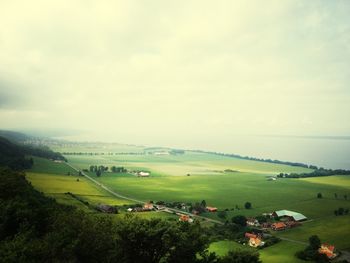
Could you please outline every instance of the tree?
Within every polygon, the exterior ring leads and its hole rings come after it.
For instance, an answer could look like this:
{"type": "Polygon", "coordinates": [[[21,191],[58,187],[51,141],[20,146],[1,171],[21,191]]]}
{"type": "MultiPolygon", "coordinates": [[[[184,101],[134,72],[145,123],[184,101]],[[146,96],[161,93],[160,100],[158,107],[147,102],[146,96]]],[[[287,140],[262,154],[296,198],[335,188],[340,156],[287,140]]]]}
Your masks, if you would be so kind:
{"type": "Polygon", "coordinates": [[[335,199],[339,198],[338,197],[337,193],[334,193],[335,199]]]}
{"type": "Polygon", "coordinates": [[[327,262],[329,261],[324,261],[325,259],[324,255],[320,255],[318,251],[321,245],[321,241],[317,235],[314,235],[309,237],[309,245],[302,251],[298,251],[296,254],[297,257],[303,260],[307,260],[310,261],[310,260],[318,262],[327,262]]]}
{"type": "Polygon", "coordinates": [[[231,222],[241,226],[246,226],[246,222],[247,220],[245,216],[241,215],[237,215],[237,216],[232,217],[231,221],[233,221],[231,222]]]}
{"type": "Polygon", "coordinates": [[[96,176],[99,177],[101,176],[101,170],[97,170],[96,172],[96,176]]]}
{"type": "Polygon", "coordinates": [[[267,218],[265,216],[259,215],[260,216],[256,216],[256,221],[257,219],[259,223],[263,223],[267,222],[267,218]]]}
{"type": "Polygon", "coordinates": [[[347,199],[347,195],[345,193],[344,198],[346,201],[347,199]]]}
{"type": "Polygon", "coordinates": [[[321,199],[323,197],[322,194],[323,193],[318,193],[317,196],[317,198],[321,199]]]}
{"type": "Polygon", "coordinates": [[[338,216],[338,210],[334,210],[335,217],[336,216],[338,216]]]}
{"type": "Polygon", "coordinates": [[[246,209],[251,209],[252,208],[252,204],[250,202],[246,202],[244,206],[245,206],[246,209]]]}
{"type": "Polygon", "coordinates": [[[338,207],[338,215],[343,215],[344,213],[344,208],[340,207],[339,209],[338,207]]]}
{"type": "Polygon", "coordinates": [[[217,214],[218,217],[222,219],[224,219],[228,216],[227,215],[226,211],[219,211],[217,214]]]}
{"type": "Polygon", "coordinates": [[[313,235],[309,237],[309,244],[310,248],[314,250],[318,250],[319,249],[321,245],[321,241],[319,237],[317,235],[313,235]]]}
{"type": "Polygon", "coordinates": [[[206,201],[204,200],[201,201],[201,206],[205,208],[206,206],[206,201]]]}

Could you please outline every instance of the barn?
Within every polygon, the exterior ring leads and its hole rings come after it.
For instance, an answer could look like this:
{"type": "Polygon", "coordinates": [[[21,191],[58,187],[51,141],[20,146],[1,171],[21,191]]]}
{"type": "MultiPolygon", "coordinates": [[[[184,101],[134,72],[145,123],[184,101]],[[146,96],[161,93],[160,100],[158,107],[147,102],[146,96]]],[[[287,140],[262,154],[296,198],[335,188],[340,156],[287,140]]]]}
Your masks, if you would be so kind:
{"type": "Polygon", "coordinates": [[[273,218],[274,217],[283,218],[287,218],[292,220],[298,222],[302,221],[307,220],[307,217],[300,213],[288,210],[280,210],[272,213],[273,218]]]}

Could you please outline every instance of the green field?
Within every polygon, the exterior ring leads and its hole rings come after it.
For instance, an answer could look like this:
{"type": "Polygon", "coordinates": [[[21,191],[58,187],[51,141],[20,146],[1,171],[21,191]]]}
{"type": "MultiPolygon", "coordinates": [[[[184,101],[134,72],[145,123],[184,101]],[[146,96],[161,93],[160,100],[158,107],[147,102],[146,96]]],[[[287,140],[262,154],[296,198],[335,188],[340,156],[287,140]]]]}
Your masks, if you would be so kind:
{"type": "MultiPolygon", "coordinates": [[[[267,181],[268,177],[282,172],[287,173],[294,172],[299,173],[311,171],[305,168],[246,160],[196,152],[187,152],[182,155],[174,155],[158,156],[150,154],[65,155],[71,165],[79,169],[87,169],[90,165],[123,166],[130,170],[146,170],[151,172],[151,176],[147,178],[140,178],[130,174],[119,174],[107,172],[98,177],[93,173],[88,174],[117,193],[143,201],[164,201],[199,202],[204,199],[208,205],[216,207],[220,210],[228,209],[227,220],[236,215],[256,216],[266,212],[271,212],[275,210],[286,209],[300,212],[307,216],[309,220],[300,227],[277,233],[278,236],[298,241],[307,242],[310,235],[317,234],[325,242],[335,244],[337,248],[350,250],[350,242],[345,233],[350,233],[350,215],[335,217],[334,210],[340,207],[350,208],[350,201],[345,199],[344,195],[350,196],[350,177],[344,176],[338,176],[298,179],[278,179],[274,181],[267,181]],[[247,200],[252,203],[253,209],[244,209],[244,204],[247,200]],[[323,199],[317,199],[317,193],[322,193],[323,199]],[[233,171],[225,172],[226,168],[233,171]]],[[[35,187],[46,193],[56,197],[64,203],[71,202],[64,193],[68,191],[78,195],[91,203],[128,204],[128,201],[115,198],[80,176],[80,182],[76,182],[77,176],[66,176],[67,172],[72,171],[65,163],[59,164],[36,158],[34,168],[28,173],[28,177],[35,187]]],[[[283,241],[278,244],[260,251],[261,257],[264,262],[300,262],[293,255],[304,246],[293,242],[283,241]]],[[[239,244],[228,241],[221,241],[211,245],[210,249],[220,254],[239,244]]],[[[175,217],[169,214],[161,213],[140,213],[139,216],[147,218],[155,216],[164,218],[175,217]]],[[[217,213],[207,213],[203,215],[218,220],[217,213]]],[[[80,148],[83,153],[89,149],[80,148]]],[[[73,204],[77,200],[71,200],[73,204]]],[[[75,148],[69,151],[74,152],[75,148]]]]}
{"type": "MultiPolygon", "coordinates": [[[[282,241],[272,246],[259,250],[258,250],[262,261],[267,263],[272,262],[295,263],[300,263],[305,261],[300,260],[294,256],[296,252],[303,249],[303,245],[296,244],[290,242],[282,241]]],[[[244,246],[233,241],[219,241],[211,244],[209,248],[209,252],[214,252],[220,256],[224,256],[227,252],[231,250],[242,249],[255,250],[248,246],[244,246]]]]}

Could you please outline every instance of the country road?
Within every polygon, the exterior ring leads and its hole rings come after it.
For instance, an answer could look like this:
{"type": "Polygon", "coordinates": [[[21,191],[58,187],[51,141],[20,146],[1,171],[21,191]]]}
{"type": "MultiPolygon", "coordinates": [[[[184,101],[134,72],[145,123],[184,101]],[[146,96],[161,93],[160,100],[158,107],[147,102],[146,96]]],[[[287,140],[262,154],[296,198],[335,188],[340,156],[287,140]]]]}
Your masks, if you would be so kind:
{"type": "MultiPolygon", "coordinates": [[[[118,198],[119,198],[134,202],[139,203],[145,204],[146,202],[144,201],[122,195],[110,189],[106,186],[94,179],[93,178],[82,171],[73,166],[67,162],[66,161],[66,165],[67,165],[76,171],[79,172],[85,177],[101,188],[103,189],[112,195],[118,198]]],[[[206,221],[214,223],[223,225],[224,223],[218,220],[213,219],[198,215],[197,215],[177,209],[168,207],[165,207],[166,210],[177,213],[185,214],[195,218],[202,219],[206,221]]]]}

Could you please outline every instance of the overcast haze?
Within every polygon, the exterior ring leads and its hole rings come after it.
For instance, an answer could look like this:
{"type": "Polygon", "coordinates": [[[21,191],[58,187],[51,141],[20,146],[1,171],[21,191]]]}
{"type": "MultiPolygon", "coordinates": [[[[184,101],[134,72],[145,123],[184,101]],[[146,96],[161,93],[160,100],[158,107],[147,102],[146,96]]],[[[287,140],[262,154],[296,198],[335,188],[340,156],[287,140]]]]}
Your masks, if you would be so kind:
{"type": "Polygon", "coordinates": [[[345,136],[350,134],[350,15],[350,1],[121,1],[24,1],[0,1],[0,117],[2,129],[49,131],[58,135],[71,135],[77,138],[135,143],[171,145],[178,142],[215,140],[221,145],[231,136],[244,134],[255,135],[277,134],[282,135],[322,135],[345,136]]]}

